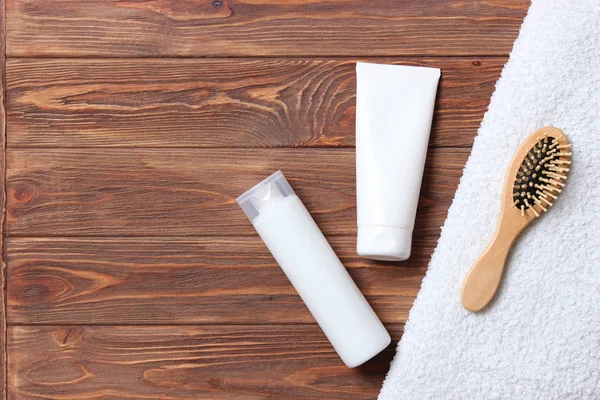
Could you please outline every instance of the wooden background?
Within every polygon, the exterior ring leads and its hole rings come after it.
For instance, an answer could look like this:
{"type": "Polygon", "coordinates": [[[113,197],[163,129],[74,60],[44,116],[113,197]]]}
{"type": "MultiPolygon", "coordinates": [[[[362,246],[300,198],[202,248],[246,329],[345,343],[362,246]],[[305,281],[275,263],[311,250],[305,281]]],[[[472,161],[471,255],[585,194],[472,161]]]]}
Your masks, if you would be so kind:
{"type": "Polygon", "coordinates": [[[0,367],[3,396],[15,399],[370,399],[376,398],[443,223],[477,129],[528,6],[528,0],[390,0],[370,1],[344,0],[1,0],[2,88],[0,121],[2,153],[2,303],[3,340],[0,367]],[[413,256],[404,263],[380,263],[359,259],[355,253],[355,183],[354,166],[355,62],[359,60],[439,67],[442,74],[416,227],[413,256]],[[277,169],[282,169],[395,339],[389,349],[364,366],[350,371],[343,365],[236,204],[235,197],[277,169]]]}

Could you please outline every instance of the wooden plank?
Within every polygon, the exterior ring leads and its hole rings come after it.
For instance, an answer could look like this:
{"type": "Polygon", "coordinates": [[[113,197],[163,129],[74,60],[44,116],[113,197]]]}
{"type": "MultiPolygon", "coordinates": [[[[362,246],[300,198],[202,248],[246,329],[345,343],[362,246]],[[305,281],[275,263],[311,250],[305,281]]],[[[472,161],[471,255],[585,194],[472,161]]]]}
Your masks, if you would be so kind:
{"type": "MultiPolygon", "coordinates": [[[[11,59],[7,68],[8,92],[8,147],[81,147],[100,146],[133,147],[139,146],[188,147],[353,146],[355,130],[355,59],[240,59],[93,60],[11,59]]],[[[465,58],[434,58],[380,59],[366,61],[437,67],[443,70],[430,143],[434,147],[470,147],[506,58],[483,58],[479,61],[465,58]]]]}
{"type": "Polygon", "coordinates": [[[5,56],[6,52],[5,42],[5,4],[4,0],[0,0],[0,108],[0,202],[1,206],[0,211],[0,251],[2,254],[0,258],[0,366],[0,398],[7,399],[7,382],[6,359],[7,355],[6,344],[7,333],[6,326],[6,269],[4,245],[6,210],[6,188],[5,184],[6,180],[5,168],[6,152],[6,103],[5,98],[6,90],[6,76],[5,72],[6,62],[5,56]]]}
{"type": "Polygon", "coordinates": [[[47,1],[43,0],[7,0],[8,30],[8,51],[10,56],[158,56],[258,56],[357,55],[390,56],[413,55],[508,55],[529,4],[528,0],[501,0],[452,1],[424,0],[417,2],[409,0],[384,0],[366,3],[359,0],[296,1],[280,0],[209,0],[127,1],[99,0],[91,2],[76,0],[47,1]]]}
{"type": "MultiPolygon", "coordinates": [[[[8,286],[8,319],[11,324],[133,324],[256,323],[315,323],[299,297],[262,242],[258,237],[209,238],[118,238],[7,238],[8,286]]],[[[332,237],[330,242],[355,281],[385,323],[404,322],[415,298],[431,254],[436,244],[436,238],[415,239],[411,259],[401,263],[385,263],[366,260],[357,256],[355,237],[332,237]]]]}
{"type": "MultiPolygon", "coordinates": [[[[326,235],[354,235],[356,231],[355,188],[355,153],[353,148],[339,149],[182,149],[113,149],[109,152],[102,149],[20,149],[7,151],[7,191],[8,205],[7,228],[9,235],[24,236],[112,236],[116,235],[153,236],[178,235],[184,236],[245,235],[256,236],[254,230],[235,202],[237,196],[279,168],[283,171],[326,235]]],[[[415,232],[417,236],[438,235],[450,204],[469,153],[469,149],[431,149],[428,156],[415,232]]]]}
{"type": "Polygon", "coordinates": [[[394,340],[392,345],[374,359],[355,369],[346,368],[317,326],[228,326],[199,327],[183,326],[155,327],[55,327],[9,327],[9,367],[12,372],[9,387],[10,398],[19,399],[53,398],[58,399],[108,398],[233,400],[240,399],[374,399],[378,394],[402,329],[400,325],[388,326],[394,340]]]}

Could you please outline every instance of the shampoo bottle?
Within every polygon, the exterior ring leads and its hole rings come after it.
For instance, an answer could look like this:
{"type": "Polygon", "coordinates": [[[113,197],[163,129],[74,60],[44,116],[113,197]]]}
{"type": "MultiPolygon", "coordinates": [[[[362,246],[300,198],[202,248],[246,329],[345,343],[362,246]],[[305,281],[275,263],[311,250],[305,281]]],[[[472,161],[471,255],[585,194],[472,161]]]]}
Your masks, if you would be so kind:
{"type": "Polygon", "coordinates": [[[256,230],[322,329],[345,364],[352,369],[373,357],[387,347],[392,339],[338,258],[301,201],[295,193],[281,172],[278,171],[239,197],[237,201],[254,226],[256,230]]]}

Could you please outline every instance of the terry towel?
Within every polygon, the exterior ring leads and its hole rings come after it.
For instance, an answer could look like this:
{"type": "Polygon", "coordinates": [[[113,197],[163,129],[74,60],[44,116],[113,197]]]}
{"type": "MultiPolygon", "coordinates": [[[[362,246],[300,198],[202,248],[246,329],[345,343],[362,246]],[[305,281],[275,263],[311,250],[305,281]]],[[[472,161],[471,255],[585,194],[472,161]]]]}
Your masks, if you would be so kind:
{"type": "Polygon", "coordinates": [[[379,400],[430,399],[528,399],[600,399],[600,0],[534,0],[525,19],[480,128],[436,248],[380,395],[379,400]],[[521,142],[535,130],[550,125],[563,129],[573,146],[572,166],[566,186],[552,208],[522,233],[509,256],[503,282],[494,302],[483,312],[473,315],[462,308],[459,293],[466,273],[491,239],[499,216],[501,192],[508,165],[521,142]]]}

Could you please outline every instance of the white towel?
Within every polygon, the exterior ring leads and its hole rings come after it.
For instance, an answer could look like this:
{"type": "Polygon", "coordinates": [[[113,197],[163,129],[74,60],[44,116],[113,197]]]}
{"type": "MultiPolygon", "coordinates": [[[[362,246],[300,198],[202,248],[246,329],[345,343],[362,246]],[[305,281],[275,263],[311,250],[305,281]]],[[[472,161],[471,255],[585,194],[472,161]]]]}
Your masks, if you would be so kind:
{"type": "Polygon", "coordinates": [[[481,126],[427,273],[406,325],[397,353],[379,396],[379,400],[430,399],[561,399],[600,399],[600,0],[534,0],[495,91],[481,126]],[[495,300],[487,310],[478,314],[469,313],[460,305],[459,292],[466,273],[491,239],[499,215],[501,192],[507,167],[522,140],[536,129],[550,124],[564,130],[573,145],[572,169],[564,191],[551,209],[522,233],[509,257],[503,283],[495,300]]]}

